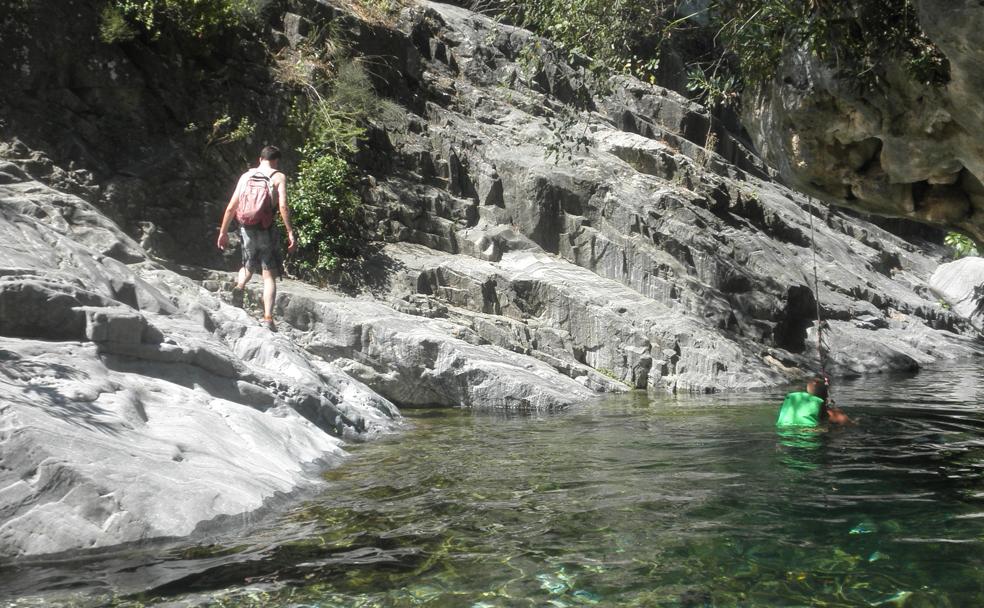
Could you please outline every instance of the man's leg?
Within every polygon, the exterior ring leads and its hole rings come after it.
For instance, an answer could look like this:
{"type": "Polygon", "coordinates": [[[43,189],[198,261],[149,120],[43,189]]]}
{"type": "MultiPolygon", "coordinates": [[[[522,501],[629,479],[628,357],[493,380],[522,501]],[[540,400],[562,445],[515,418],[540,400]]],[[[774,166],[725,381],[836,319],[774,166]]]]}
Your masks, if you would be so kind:
{"type": "Polygon", "coordinates": [[[239,271],[237,280],[236,287],[240,289],[243,289],[252,276],[252,272],[244,265],[239,271]]]}
{"type": "Polygon", "coordinates": [[[263,289],[263,294],[264,316],[264,320],[271,320],[273,315],[273,310],[276,298],[276,275],[275,271],[267,269],[262,269],[263,289]]]}
{"type": "Polygon", "coordinates": [[[253,273],[244,265],[240,270],[237,277],[236,283],[232,291],[232,297],[231,301],[233,305],[240,308],[243,308],[245,299],[245,286],[252,276],[253,273]]]}

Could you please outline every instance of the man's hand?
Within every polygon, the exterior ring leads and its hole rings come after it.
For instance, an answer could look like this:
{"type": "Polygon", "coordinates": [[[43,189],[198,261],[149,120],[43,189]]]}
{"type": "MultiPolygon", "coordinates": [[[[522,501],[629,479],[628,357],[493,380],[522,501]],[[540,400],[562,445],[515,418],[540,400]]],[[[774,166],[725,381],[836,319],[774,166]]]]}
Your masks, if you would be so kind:
{"type": "Polygon", "coordinates": [[[296,249],[298,244],[294,233],[292,230],[288,232],[288,253],[293,253],[296,249]]]}
{"type": "Polygon", "coordinates": [[[835,407],[828,408],[828,420],[832,423],[842,425],[854,423],[843,411],[835,407]]]}
{"type": "Polygon", "coordinates": [[[228,235],[225,231],[220,231],[217,241],[217,246],[219,249],[224,251],[228,244],[228,235]]]}

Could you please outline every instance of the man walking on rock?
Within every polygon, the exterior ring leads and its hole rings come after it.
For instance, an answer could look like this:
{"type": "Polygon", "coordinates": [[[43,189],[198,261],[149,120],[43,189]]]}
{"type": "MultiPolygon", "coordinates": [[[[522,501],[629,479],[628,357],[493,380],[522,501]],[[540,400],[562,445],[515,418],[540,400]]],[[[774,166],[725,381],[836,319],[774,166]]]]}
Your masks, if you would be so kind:
{"type": "Polygon", "coordinates": [[[279,233],[275,219],[275,209],[279,209],[288,237],[288,252],[293,252],[298,245],[291,224],[287,198],[286,177],[277,169],[281,155],[280,150],[273,146],[266,146],[261,150],[258,166],[247,171],[239,178],[236,188],[224,212],[217,241],[218,248],[223,251],[228,244],[228,228],[234,216],[239,223],[243,263],[233,292],[234,300],[241,301],[245,286],[255,272],[262,271],[263,289],[264,325],[272,331],[277,331],[272,316],[276,295],[276,279],[283,274],[283,266],[279,248],[279,233]]]}

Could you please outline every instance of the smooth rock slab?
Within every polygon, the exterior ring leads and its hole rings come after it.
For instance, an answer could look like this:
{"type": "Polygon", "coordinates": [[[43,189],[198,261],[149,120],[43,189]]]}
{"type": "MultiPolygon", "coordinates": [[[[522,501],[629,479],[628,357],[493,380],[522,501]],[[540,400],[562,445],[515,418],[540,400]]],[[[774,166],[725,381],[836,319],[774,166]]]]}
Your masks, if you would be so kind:
{"type": "Polygon", "coordinates": [[[950,305],[954,312],[972,322],[977,329],[984,330],[984,258],[976,257],[966,257],[959,260],[941,265],[933,274],[929,283],[933,292],[950,305]]]}
{"type": "Polygon", "coordinates": [[[339,440],[327,434],[286,406],[263,412],[201,391],[139,374],[112,371],[99,359],[95,345],[66,342],[56,343],[0,338],[0,432],[3,466],[0,493],[0,557],[61,552],[156,537],[191,535],[201,524],[219,516],[257,511],[272,497],[312,483],[308,465],[326,466],[343,458],[339,440]]]}

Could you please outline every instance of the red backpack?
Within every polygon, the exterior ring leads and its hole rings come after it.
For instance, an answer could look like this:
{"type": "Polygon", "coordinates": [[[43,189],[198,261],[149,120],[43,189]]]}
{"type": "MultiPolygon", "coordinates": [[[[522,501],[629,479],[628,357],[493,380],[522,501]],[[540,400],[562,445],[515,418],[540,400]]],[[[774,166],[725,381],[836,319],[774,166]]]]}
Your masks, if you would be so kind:
{"type": "Polygon", "coordinates": [[[276,171],[269,177],[260,171],[255,171],[248,179],[239,196],[239,204],[237,208],[236,218],[240,225],[252,227],[257,225],[265,229],[270,228],[274,221],[273,194],[273,186],[270,180],[276,171]]]}

